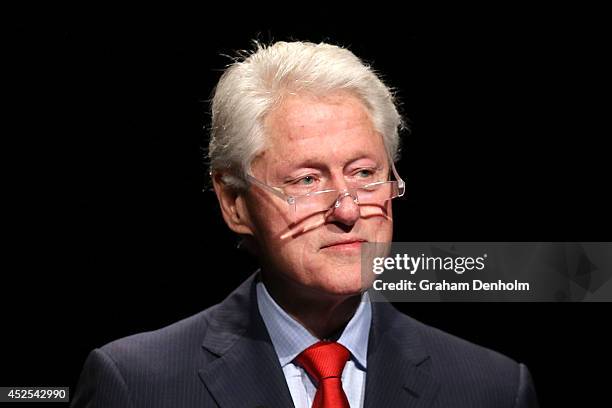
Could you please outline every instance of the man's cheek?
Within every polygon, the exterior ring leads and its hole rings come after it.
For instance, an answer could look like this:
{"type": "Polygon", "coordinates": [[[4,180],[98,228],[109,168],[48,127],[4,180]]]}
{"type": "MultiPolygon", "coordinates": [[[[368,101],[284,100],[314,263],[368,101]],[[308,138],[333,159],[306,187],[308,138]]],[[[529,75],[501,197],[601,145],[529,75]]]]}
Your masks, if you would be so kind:
{"type": "Polygon", "coordinates": [[[377,220],[375,227],[375,234],[377,242],[386,242],[391,240],[392,238],[393,225],[392,222],[386,219],[377,220]]]}

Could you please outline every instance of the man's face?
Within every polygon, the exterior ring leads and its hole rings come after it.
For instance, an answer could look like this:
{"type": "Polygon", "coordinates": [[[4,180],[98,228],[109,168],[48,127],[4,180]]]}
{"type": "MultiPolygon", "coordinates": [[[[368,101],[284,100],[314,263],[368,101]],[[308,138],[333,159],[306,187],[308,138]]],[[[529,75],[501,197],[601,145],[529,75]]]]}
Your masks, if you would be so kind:
{"type": "MultiPolygon", "coordinates": [[[[266,148],[253,162],[251,170],[254,177],[271,186],[289,186],[295,191],[330,189],[343,190],[354,184],[388,180],[389,161],[381,136],[375,130],[365,107],[359,99],[345,92],[322,98],[310,96],[289,96],[265,118],[266,148]]],[[[341,198],[339,207],[296,218],[296,213],[285,201],[263,189],[252,185],[245,200],[262,264],[272,279],[282,280],[314,293],[330,295],[346,295],[358,293],[362,288],[360,252],[361,242],[390,242],[392,237],[391,200],[376,206],[358,206],[349,195],[341,198]]]]}

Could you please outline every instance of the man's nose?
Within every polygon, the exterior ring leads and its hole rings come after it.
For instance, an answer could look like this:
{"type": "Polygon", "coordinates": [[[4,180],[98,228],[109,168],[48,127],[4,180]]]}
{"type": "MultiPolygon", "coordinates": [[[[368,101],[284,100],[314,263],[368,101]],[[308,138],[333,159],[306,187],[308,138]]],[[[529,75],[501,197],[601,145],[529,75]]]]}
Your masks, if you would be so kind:
{"type": "Polygon", "coordinates": [[[339,222],[348,225],[353,225],[360,217],[360,209],[357,198],[357,194],[355,190],[349,190],[349,187],[343,177],[339,177],[335,185],[340,192],[332,208],[327,220],[331,222],[339,222]]]}
{"type": "Polygon", "coordinates": [[[360,208],[355,193],[352,194],[348,192],[342,192],[338,197],[331,210],[331,213],[328,218],[329,221],[333,221],[340,222],[347,225],[353,225],[360,218],[360,208]]]}

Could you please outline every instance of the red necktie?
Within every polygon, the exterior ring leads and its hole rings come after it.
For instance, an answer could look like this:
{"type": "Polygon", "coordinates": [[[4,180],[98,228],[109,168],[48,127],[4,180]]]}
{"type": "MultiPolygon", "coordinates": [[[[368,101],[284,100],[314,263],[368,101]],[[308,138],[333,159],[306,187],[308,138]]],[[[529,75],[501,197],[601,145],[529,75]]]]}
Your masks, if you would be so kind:
{"type": "Polygon", "coordinates": [[[308,374],[317,381],[317,389],[313,403],[312,408],[350,408],[347,397],[342,388],[341,376],[345,365],[350,356],[350,352],[343,346],[336,342],[326,341],[321,341],[306,349],[296,357],[295,361],[308,372],[308,374]]]}

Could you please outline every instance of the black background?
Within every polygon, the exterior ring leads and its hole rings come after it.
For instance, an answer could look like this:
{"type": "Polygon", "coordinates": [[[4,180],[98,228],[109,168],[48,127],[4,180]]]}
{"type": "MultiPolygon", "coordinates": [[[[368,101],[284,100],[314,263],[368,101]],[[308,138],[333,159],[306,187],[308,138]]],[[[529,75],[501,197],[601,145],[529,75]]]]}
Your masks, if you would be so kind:
{"type": "MultiPolygon", "coordinates": [[[[383,74],[385,81],[396,89],[412,131],[403,135],[403,157],[397,168],[407,183],[406,198],[395,203],[395,241],[609,241],[609,126],[602,117],[609,107],[604,56],[609,48],[608,34],[594,11],[513,9],[438,10],[434,13],[387,9],[379,12],[319,9],[297,10],[172,11],[164,10],[49,10],[5,15],[3,42],[5,75],[2,143],[4,222],[0,386],[52,385],[74,387],[87,352],[119,337],[164,326],[220,301],[255,269],[256,263],[236,248],[236,240],[223,224],[214,195],[207,189],[203,147],[207,145],[208,101],[214,86],[234,49],[252,49],[251,39],[328,41],[348,47],[383,74]]],[[[418,319],[526,363],[531,368],[542,406],[592,406],[607,395],[610,362],[609,304],[398,304],[400,309],[418,319]]]]}

